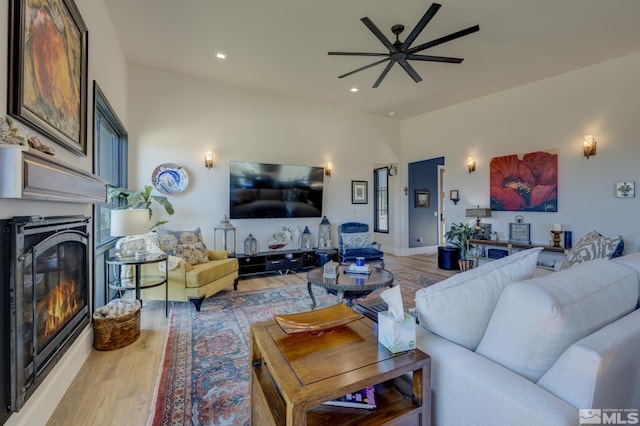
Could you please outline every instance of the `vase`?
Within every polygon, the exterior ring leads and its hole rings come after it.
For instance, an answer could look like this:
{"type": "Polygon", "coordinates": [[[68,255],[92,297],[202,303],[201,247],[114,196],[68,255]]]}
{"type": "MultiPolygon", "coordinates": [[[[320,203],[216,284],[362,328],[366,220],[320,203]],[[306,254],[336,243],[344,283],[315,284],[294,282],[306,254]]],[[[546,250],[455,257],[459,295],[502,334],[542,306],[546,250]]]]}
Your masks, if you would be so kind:
{"type": "Polygon", "coordinates": [[[464,260],[460,259],[458,262],[461,271],[465,271],[469,270],[473,268],[473,260],[464,260]]]}

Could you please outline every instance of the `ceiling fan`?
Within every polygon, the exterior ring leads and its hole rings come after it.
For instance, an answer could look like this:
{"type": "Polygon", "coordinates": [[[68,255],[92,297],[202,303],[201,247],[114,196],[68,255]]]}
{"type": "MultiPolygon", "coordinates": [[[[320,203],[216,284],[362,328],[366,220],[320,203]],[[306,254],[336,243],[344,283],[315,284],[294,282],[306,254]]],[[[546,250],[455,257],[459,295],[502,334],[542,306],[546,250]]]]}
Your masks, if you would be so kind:
{"type": "Polygon", "coordinates": [[[424,50],[475,32],[479,31],[479,26],[477,25],[461,30],[417,46],[411,48],[411,45],[440,8],[441,4],[433,3],[403,43],[398,39],[405,27],[401,25],[392,25],[391,30],[396,37],[396,41],[392,43],[388,39],[368,17],[360,19],[390,52],[386,53],[342,52],[328,52],[329,55],[358,56],[385,57],[385,58],[337,77],[343,78],[385,62],[389,62],[372,87],[377,88],[396,62],[412,77],[412,79],[417,83],[423,80],[407,60],[413,60],[452,63],[460,64],[464,58],[443,57],[439,56],[421,55],[415,54],[424,50]]]}

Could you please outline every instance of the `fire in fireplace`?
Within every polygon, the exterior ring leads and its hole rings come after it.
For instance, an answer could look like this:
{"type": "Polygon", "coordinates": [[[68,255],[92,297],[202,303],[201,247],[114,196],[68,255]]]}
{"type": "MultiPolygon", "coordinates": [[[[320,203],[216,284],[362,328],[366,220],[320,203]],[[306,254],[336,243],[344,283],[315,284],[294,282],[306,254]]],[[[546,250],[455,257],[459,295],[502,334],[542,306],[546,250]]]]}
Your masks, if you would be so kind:
{"type": "Polygon", "coordinates": [[[10,331],[9,336],[11,382],[10,391],[10,407],[12,411],[18,411],[90,321],[89,308],[89,248],[88,219],[82,216],[14,218],[3,222],[4,252],[8,253],[10,274],[4,288],[8,289],[10,331]]]}

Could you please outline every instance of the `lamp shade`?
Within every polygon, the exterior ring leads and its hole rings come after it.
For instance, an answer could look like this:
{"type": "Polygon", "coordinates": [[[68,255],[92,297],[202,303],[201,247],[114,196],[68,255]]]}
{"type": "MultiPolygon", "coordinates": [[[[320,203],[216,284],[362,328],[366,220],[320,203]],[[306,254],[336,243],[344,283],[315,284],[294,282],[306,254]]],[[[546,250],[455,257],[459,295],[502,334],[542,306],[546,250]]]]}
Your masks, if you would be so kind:
{"type": "Polygon", "coordinates": [[[489,208],[474,208],[470,209],[466,209],[465,212],[465,216],[468,217],[473,217],[480,218],[491,217],[491,209],[489,208]]]}
{"type": "Polygon", "coordinates": [[[124,209],[120,210],[111,210],[111,227],[110,236],[127,236],[144,234],[148,232],[150,227],[149,216],[149,209],[124,209]]]}

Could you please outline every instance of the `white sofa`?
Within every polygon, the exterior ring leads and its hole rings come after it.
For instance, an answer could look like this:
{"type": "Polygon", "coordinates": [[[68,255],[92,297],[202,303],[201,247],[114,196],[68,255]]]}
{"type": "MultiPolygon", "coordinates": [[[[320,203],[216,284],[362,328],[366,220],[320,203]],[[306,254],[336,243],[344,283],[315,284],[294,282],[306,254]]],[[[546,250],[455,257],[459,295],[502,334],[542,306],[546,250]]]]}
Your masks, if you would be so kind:
{"type": "Polygon", "coordinates": [[[638,419],[640,404],[640,312],[639,308],[640,252],[610,260],[593,260],[542,277],[532,278],[538,253],[533,249],[489,263],[416,292],[416,310],[422,327],[417,327],[417,347],[432,356],[432,425],[578,425],[580,417],[601,415],[617,421],[638,419]]]}

